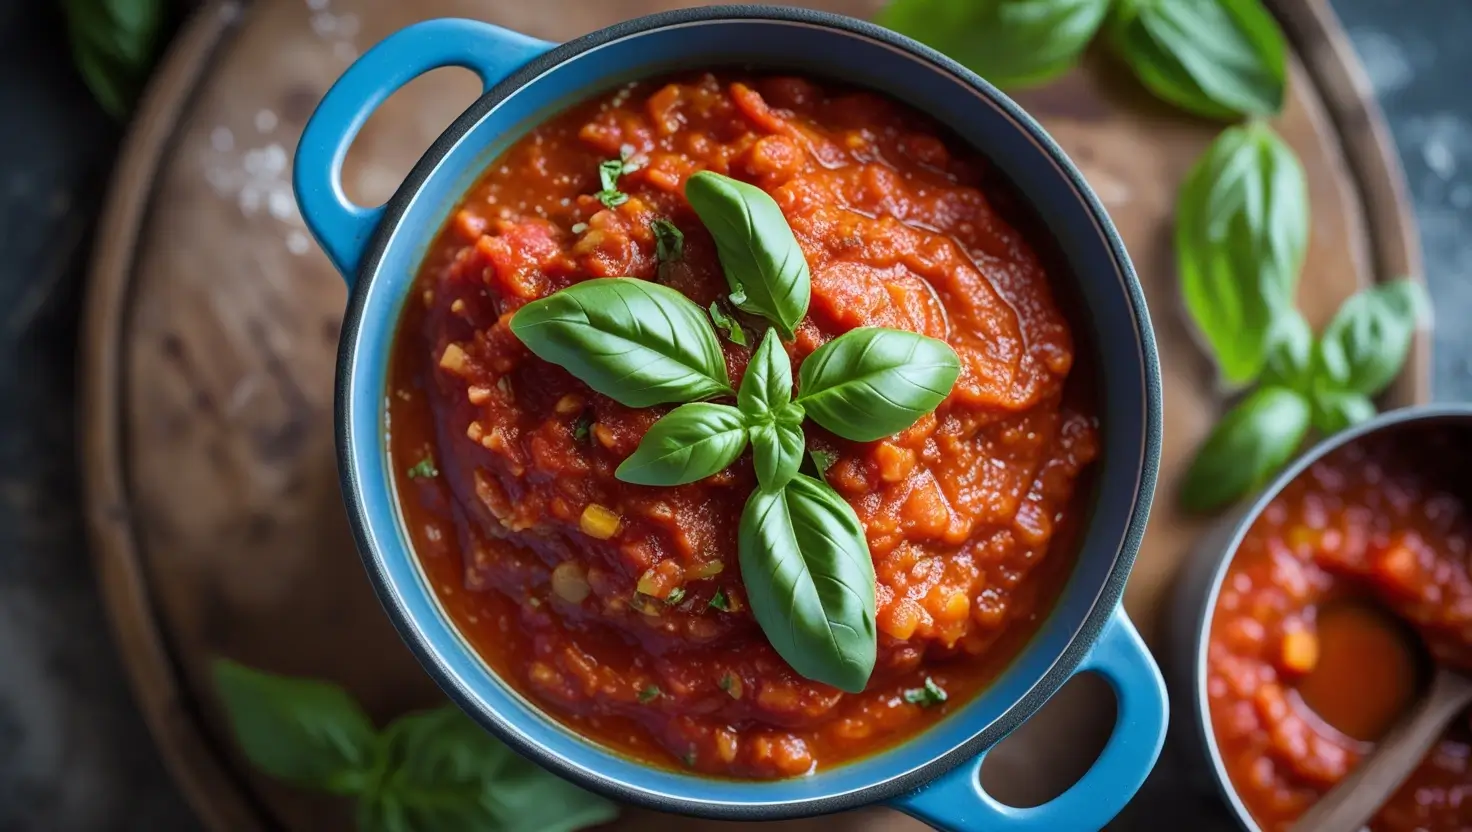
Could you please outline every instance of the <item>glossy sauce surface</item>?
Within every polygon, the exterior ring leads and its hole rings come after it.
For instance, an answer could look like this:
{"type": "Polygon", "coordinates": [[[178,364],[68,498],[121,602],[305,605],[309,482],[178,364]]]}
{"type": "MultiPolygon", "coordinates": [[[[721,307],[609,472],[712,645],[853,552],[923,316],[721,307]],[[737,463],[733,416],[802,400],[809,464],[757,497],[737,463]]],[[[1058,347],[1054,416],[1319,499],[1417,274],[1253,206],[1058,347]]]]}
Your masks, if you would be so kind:
{"type": "MultiPolygon", "coordinates": [[[[1226,574],[1211,625],[1207,669],[1211,721],[1232,785],[1264,830],[1286,830],[1315,801],[1349,773],[1418,695],[1425,671],[1416,658],[1418,637],[1436,660],[1467,669],[1472,642],[1472,582],[1467,573],[1472,524],[1466,501],[1466,434],[1425,437],[1386,436],[1353,444],[1312,465],[1276,498],[1249,531],[1226,574]]],[[[1370,823],[1375,832],[1472,829],[1472,741],[1464,714],[1370,823]]]]}
{"type": "MultiPolygon", "coordinates": [[[[1010,217],[1020,212],[986,164],[902,106],[883,98],[798,78],[720,73],[635,84],[574,108],[531,131],[491,166],[431,248],[400,326],[388,402],[392,457],[404,510],[417,552],[449,612],[474,646],[505,679],[577,731],[648,761],[729,777],[793,777],[869,753],[925,728],[971,697],[1005,666],[1044,616],[1068,569],[1080,479],[1099,449],[1087,391],[1069,379],[1075,360],[1069,325],[1054,299],[1043,261],[1010,217]],[[737,519],[755,481],[748,452],[729,469],[686,487],[652,488],[621,483],[613,472],[667,408],[631,410],[595,393],[566,372],[531,355],[507,328],[517,308],[583,279],[620,275],[663,282],[705,307],[728,292],[711,239],[683,198],[683,180],[705,168],[751,182],[772,193],[793,228],[812,270],[812,306],[787,349],[793,365],[838,334],[865,324],[904,328],[947,340],[961,358],[962,374],[949,399],[903,434],[873,443],[844,442],[809,424],[808,447],[835,455],[826,479],[852,505],[865,528],[877,574],[878,663],[867,690],[851,696],[797,675],[772,651],[746,607],[736,556],[737,519]],[[597,199],[599,162],[624,155],[639,167],[617,183],[628,200],[611,209],[597,199]],[[660,265],[651,221],[672,220],[684,233],[683,258],[660,265]],[[928,707],[909,696],[929,678],[948,693],[948,702],[928,707]],[[437,476],[410,476],[412,466],[431,459],[437,476]]],[[[733,381],[740,381],[751,351],[722,339],[733,381]]],[[[741,317],[753,347],[764,330],[761,319],[741,317]]]]}

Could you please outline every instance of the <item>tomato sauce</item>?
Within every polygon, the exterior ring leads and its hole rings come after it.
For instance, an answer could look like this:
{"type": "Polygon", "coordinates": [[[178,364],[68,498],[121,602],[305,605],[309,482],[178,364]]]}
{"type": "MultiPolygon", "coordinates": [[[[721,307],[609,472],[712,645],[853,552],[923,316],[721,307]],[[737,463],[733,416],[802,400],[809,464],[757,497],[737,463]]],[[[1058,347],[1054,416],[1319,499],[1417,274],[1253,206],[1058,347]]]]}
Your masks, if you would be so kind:
{"type": "MultiPolygon", "coordinates": [[[[1211,625],[1207,663],[1209,706],[1212,726],[1229,778],[1254,819],[1266,830],[1286,830],[1315,801],[1343,779],[1415,700],[1429,672],[1420,653],[1460,668],[1472,669],[1472,581],[1467,572],[1472,523],[1465,500],[1465,454],[1451,435],[1409,438],[1393,435],[1354,443],[1317,462],[1276,497],[1246,535],[1225,576],[1211,625]]],[[[1462,800],[1472,787],[1472,732],[1463,716],[1369,824],[1375,832],[1465,829],[1472,825],[1472,801],[1462,800]]]]}
{"type": "MultiPolygon", "coordinates": [[[[1076,382],[1070,327],[1052,293],[1045,261],[1024,236],[1025,214],[986,163],[914,112],[884,97],[802,79],[721,72],[632,84],[573,108],[532,130],[492,164],[430,248],[397,334],[388,408],[390,447],[402,508],[417,552],[446,609],[472,645],[504,679],[577,732],[646,761],[720,776],[766,778],[798,776],[875,751],[926,728],[985,687],[1035,630],[1070,568],[1071,536],[1083,513],[1074,498],[1099,442],[1086,387],[1076,382]],[[866,691],[854,696],[798,676],[772,651],[747,607],[736,557],[737,518],[755,483],[749,452],[725,471],[690,485],[654,489],[620,482],[613,472],[667,408],[629,409],[595,393],[564,370],[530,355],[507,328],[518,307],[586,278],[625,276],[663,282],[705,307],[728,293],[711,238],[683,198],[683,181],[704,168],[757,184],[780,204],[812,269],[812,303],[788,349],[793,365],[835,336],[863,324],[904,328],[946,340],[960,356],[962,373],[949,398],[905,433],[873,443],[847,443],[808,423],[807,444],[835,459],[825,476],[865,526],[877,576],[878,663],[866,691]],[[611,208],[599,200],[599,163],[624,156],[635,169],[617,181],[627,200],[611,208]],[[683,257],[662,265],[656,258],[655,218],[672,221],[684,234],[683,257]],[[928,678],[948,694],[943,704],[916,695],[928,678]]],[[[733,382],[738,384],[752,350],[721,339],[733,382]]],[[[741,314],[751,348],[759,342],[764,322],[741,314]]]]}

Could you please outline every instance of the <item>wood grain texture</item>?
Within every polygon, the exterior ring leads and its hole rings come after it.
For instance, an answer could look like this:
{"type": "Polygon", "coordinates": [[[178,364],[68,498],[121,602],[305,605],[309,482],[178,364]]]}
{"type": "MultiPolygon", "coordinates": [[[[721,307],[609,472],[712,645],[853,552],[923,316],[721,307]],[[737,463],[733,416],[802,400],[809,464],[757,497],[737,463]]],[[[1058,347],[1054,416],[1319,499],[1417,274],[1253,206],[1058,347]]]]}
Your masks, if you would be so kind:
{"type": "MultiPolygon", "coordinates": [[[[207,823],[219,830],[344,828],[343,807],[252,775],[230,746],[208,683],[209,659],[224,655],[277,672],[320,676],[346,684],[378,719],[437,701],[437,693],[379,610],[351,543],[338,492],[330,415],[336,339],[346,293],[324,256],[309,243],[290,196],[288,169],[296,138],[319,97],[360,50],[416,18],[447,15],[479,17],[550,40],[565,40],[626,18],[687,3],[652,0],[539,0],[533,4],[460,0],[334,0],[315,12],[299,0],[260,0],[246,7],[218,0],[202,10],[173,51],[134,129],[114,184],[94,265],[83,354],[83,435],[91,529],[103,588],[136,692],[167,759],[207,823]]],[[[1174,287],[1169,219],[1178,182],[1219,126],[1181,116],[1148,96],[1107,55],[1091,54],[1082,67],[1055,84],[1019,96],[1078,163],[1117,221],[1144,282],[1162,351],[1167,421],[1160,493],[1125,602],[1149,639],[1174,569],[1200,527],[1174,507],[1175,481],[1220,410],[1208,365],[1185,326],[1174,287]]],[[[1321,326],[1345,297],[1368,282],[1419,269],[1419,250],[1382,129],[1337,32],[1312,0],[1279,0],[1303,60],[1293,62],[1290,104],[1276,126],[1303,157],[1314,207],[1313,235],[1299,299],[1310,321],[1321,326]]],[[[385,200],[421,152],[477,92],[469,75],[444,70],[412,85],[371,120],[348,158],[347,190],[364,203],[385,200]]],[[[1107,724],[1110,704],[1098,685],[1074,684],[993,753],[985,777],[1017,799],[1044,797],[1088,762],[1076,753],[1107,724]]],[[[897,830],[922,828],[892,811],[874,810],[845,816],[842,829],[897,830]]],[[[1394,403],[1425,398],[1429,358],[1423,337],[1394,403]]],[[[871,15],[879,0],[827,0],[809,5],[859,16],[871,15]]],[[[771,829],[815,830],[834,821],[798,821],[771,829]]],[[[735,825],[681,821],[679,829],[716,829],[735,825]]],[[[648,815],[634,815],[622,827],[648,826],[648,815]]]]}

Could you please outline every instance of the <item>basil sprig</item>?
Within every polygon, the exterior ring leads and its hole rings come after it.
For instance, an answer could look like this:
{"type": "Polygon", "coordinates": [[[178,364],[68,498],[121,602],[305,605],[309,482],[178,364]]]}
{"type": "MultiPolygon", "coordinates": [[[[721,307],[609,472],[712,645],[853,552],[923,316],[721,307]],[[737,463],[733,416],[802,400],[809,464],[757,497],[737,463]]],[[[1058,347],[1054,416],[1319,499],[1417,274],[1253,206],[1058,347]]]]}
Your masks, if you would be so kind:
{"type": "Polygon", "coordinates": [[[1259,0],[1119,0],[1109,28],[1111,45],[1152,92],[1170,103],[1202,116],[1228,120],[1244,115],[1271,115],[1280,111],[1285,100],[1287,44],[1281,29],[1259,0]]]}
{"type": "Polygon", "coordinates": [[[733,393],[720,345],[702,309],[677,291],[655,283],[629,278],[601,278],[578,283],[523,307],[514,314],[509,328],[523,344],[541,359],[562,366],[591,388],[631,408],[709,398],[733,393]]]}
{"type": "Polygon", "coordinates": [[[165,0],[66,0],[63,4],[73,59],[85,82],[97,100],[110,115],[122,119],[131,111],[145,83],[161,44],[166,15],[165,0]]]}
{"type": "Polygon", "coordinates": [[[1175,235],[1175,251],[1182,295],[1188,312],[1215,359],[1225,388],[1240,388],[1256,380],[1264,367],[1272,323],[1283,311],[1291,308],[1309,237],[1307,186],[1303,170],[1290,148],[1265,124],[1253,123],[1224,130],[1192,169],[1178,195],[1175,235]]]}
{"type": "Polygon", "coordinates": [[[1102,25],[1112,0],[894,0],[876,16],[876,22],[920,41],[944,53],[1001,88],[1014,89],[1043,83],[1069,70],[1102,25]]]}
{"type": "Polygon", "coordinates": [[[617,806],[548,773],[511,751],[453,706],[402,716],[377,731],[358,703],[342,688],[320,681],[274,676],[223,659],[214,666],[215,685],[237,742],[251,763],[268,775],[292,784],[356,799],[358,829],[386,832],[460,832],[473,829],[488,832],[570,832],[603,824],[617,817],[617,806]]]}
{"type": "Polygon", "coordinates": [[[765,317],[777,327],[785,339],[792,340],[798,324],[806,314],[810,299],[810,271],[804,255],[775,200],[760,188],[710,171],[701,171],[688,178],[685,188],[686,199],[714,237],[718,255],[735,304],[744,311],[765,317]]]}
{"type": "Polygon", "coordinates": [[[760,489],[751,496],[741,518],[738,537],[739,559],[751,609],[775,650],[799,673],[849,692],[862,692],[872,671],[878,650],[875,620],[875,574],[864,531],[851,507],[826,484],[799,473],[778,490],[760,489]]]}
{"type": "Polygon", "coordinates": [[[864,532],[852,508],[826,482],[799,473],[807,450],[802,424],[806,415],[837,435],[855,441],[873,441],[907,429],[947,397],[961,370],[957,354],[944,342],[907,331],[871,327],[852,330],[819,347],[801,366],[802,395],[794,398],[792,362],[778,333],[791,337],[807,311],[811,280],[804,255],[775,202],[761,190],[711,172],[690,178],[685,192],[712,234],[737,306],[772,321],[749,361],[738,391],[732,391],[712,319],[720,323],[719,305],[711,305],[712,320],[685,297],[665,287],[629,278],[598,279],[577,284],[519,309],[510,328],[535,355],[562,366],[600,392],[631,407],[683,403],[655,423],[614,474],[623,481],[646,486],[679,486],[712,476],[735,462],[750,444],[758,487],[746,503],[738,531],[738,553],[754,615],[778,654],[802,675],[847,691],[862,691],[872,671],[877,649],[874,571],[864,532]],[[736,405],[695,401],[733,395],[736,405]]]}

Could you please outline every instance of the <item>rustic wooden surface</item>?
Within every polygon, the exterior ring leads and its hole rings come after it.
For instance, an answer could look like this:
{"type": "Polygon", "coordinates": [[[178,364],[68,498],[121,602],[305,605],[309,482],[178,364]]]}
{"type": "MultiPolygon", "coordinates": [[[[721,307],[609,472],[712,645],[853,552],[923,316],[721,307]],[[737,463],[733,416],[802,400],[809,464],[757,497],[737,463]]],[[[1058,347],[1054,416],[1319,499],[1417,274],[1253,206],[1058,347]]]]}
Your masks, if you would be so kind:
{"type": "MultiPolygon", "coordinates": [[[[360,50],[416,18],[450,15],[479,17],[550,40],[566,39],[629,17],[683,4],[658,0],[539,0],[535,3],[371,0],[259,0],[248,6],[222,1],[209,5],[178,43],[131,137],[110,198],[89,291],[83,375],[83,437],[91,524],[104,592],[138,697],[169,763],[209,825],[222,830],[340,828],[347,817],[335,802],[296,792],[252,774],[227,742],[208,682],[208,660],[223,655],[278,672],[326,677],[349,686],[379,719],[438,700],[436,692],[380,613],[351,544],[338,493],[330,415],[335,348],[346,291],[306,234],[289,192],[289,162],[300,130],[319,96],[360,50]]],[[[1152,305],[1165,378],[1167,424],[1160,494],[1125,603],[1149,639],[1175,564],[1200,527],[1175,511],[1175,481],[1219,410],[1207,364],[1184,326],[1174,288],[1168,223],[1177,184],[1218,126],[1180,116],[1149,97],[1106,57],[1091,54],[1083,67],[1056,84],[1018,96],[1065,147],[1108,206],[1129,247],[1152,305]]],[[[1304,158],[1314,207],[1312,241],[1299,300],[1311,322],[1322,325],[1346,296],[1372,280],[1419,271],[1419,250],[1378,119],[1338,33],[1314,0],[1280,0],[1282,16],[1301,49],[1293,68],[1291,100],[1277,127],[1304,158]]],[[[470,76],[451,69],[414,83],[371,120],[349,158],[348,191],[364,203],[385,200],[426,145],[477,93],[470,76]]],[[[1073,684],[993,755],[984,778],[1018,799],[1043,797],[1086,763],[1087,736],[1098,737],[1111,705],[1098,684],[1073,684]]],[[[1146,790],[1120,826],[1193,821],[1198,810],[1163,773],[1166,785],[1146,790]]],[[[1393,402],[1426,398],[1428,363],[1424,337],[1393,402]]],[[[843,829],[900,830],[920,827],[892,811],[874,810],[845,817],[843,829]]],[[[825,0],[811,6],[869,16],[880,0],[825,0]]],[[[784,824],[787,829],[817,829],[830,821],[784,824]]],[[[620,824],[634,829],[649,820],[637,814],[620,824]]],[[[731,825],[688,822],[682,828],[724,828],[731,825]]]]}

